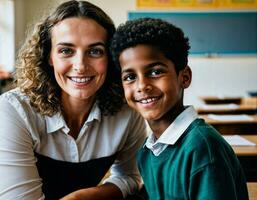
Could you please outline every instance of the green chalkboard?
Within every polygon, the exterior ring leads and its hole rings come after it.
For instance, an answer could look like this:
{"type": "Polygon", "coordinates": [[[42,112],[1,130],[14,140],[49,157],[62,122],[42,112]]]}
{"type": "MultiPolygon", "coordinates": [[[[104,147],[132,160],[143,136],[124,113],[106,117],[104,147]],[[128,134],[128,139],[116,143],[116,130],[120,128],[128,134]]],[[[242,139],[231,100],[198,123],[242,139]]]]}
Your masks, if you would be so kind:
{"type": "Polygon", "coordinates": [[[218,55],[235,54],[246,54],[257,55],[257,12],[243,12],[128,12],[128,19],[134,19],[144,17],[162,18],[162,19],[166,20],[183,29],[185,35],[189,38],[191,47],[190,54],[218,55]]]}

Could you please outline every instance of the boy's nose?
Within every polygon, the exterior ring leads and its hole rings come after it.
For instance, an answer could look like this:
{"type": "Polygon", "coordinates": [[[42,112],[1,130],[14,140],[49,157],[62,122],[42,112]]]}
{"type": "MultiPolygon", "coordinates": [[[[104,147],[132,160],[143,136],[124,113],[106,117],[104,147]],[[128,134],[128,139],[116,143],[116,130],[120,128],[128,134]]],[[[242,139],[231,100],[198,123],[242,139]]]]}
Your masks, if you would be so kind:
{"type": "Polygon", "coordinates": [[[138,92],[141,92],[148,91],[152,90],[152,86],[148,80],[144,78],[139,78],[138,81],[137,88],[138,92]]]}

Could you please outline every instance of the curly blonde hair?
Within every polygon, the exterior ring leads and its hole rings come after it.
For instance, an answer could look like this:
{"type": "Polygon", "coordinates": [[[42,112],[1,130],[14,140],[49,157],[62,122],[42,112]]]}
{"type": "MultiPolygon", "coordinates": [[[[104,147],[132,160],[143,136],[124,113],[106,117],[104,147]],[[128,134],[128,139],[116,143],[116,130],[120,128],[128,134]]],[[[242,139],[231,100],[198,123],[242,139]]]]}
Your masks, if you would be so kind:
{"type": "MultiPolygon", "coordinates": [[[[79,17],[93,19],[103,27],[105,28],[108,34],[108,40],[109,42],[115,31],[115,27],[109,16],[102,10],[98,7],[86,1],[80,1],[72,0],[62,4],[50,15],[44,20],[36,25],[31,35],[24,44],[19,52],[17,61],[16,80],[17,85],[21,90],[24,93],[29,97],[30,103],[37,111],[43,115],[47,115],[51,116],[58,112],[62,109],[60,97],[61,89],[55,79],[53,68],[49,64],[49,59],[51,48],[51,31],[54,25],[67,18],[74,17],[79,17]]],[[[110,58],[109,61],[106,79],[102,87],[97,91],[96,100],[102,112],[106,115],[113,114],[120,110],[124,102],[124,96],[120,76],[120,72],[114,66],[110,58]]]]}

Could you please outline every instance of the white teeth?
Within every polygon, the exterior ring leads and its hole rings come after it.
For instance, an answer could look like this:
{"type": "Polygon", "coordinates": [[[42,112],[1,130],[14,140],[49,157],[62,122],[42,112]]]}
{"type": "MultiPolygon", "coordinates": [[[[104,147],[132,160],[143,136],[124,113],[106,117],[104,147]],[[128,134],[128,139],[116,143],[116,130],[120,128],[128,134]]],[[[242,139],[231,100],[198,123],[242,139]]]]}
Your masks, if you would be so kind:
{"type": "Polygon", "coordinates": [[[139,101],[142,103],[144,104],[149,102],[146,101],[148,100],[141,100],[143,101],[139,101]]]}
{"type": "Polygon", "coordinates": [[[79,77],[71,77],[70,79],[75,82],[78,83],[85,83],[89,81],[90,80],[92,79],[89,77],[77,78],[79,77]]]}
{"type": "Polygon", "coordinates": [[[155,97],[154,98],[150,98],[141,100],[139,102],[143,104],[146,104],[154,101],[158,99],[155,97]]]}

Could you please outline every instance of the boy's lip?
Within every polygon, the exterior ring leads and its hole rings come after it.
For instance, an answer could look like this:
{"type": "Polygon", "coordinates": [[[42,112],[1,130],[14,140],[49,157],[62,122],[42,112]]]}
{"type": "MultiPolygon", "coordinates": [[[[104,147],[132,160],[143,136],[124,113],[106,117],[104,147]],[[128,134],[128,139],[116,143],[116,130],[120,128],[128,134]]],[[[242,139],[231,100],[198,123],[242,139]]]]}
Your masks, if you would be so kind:
{"type": "Polygon", "coordinates": [[[148,97],[135,98],[135,102],[142,103],[142,104],[146,104],[154,102],[160,99],[162,97],[160,96],[146,96],[148,97]]]}

